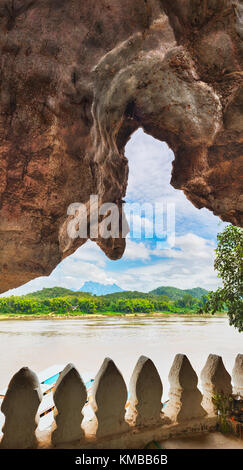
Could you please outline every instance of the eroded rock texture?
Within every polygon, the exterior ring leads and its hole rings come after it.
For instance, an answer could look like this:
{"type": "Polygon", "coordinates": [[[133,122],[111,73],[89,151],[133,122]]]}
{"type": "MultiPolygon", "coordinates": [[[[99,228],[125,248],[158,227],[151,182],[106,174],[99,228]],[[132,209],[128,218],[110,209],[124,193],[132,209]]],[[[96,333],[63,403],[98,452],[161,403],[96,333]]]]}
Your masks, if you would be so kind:
{"type": "MultiPolygon", "coordinates": [[[[128,163],[123,149],[131,134],[140,126],[152,136],[168,143],[175,153],[171,184],[182,190],[197,208],[206,207],[225,220],[242,226],[242,187],[242,108],[243,100],[241,64],[243,52],[241,39],[243,31],[240,21],[242,10],[240,3],[227,0],[71,0],[0,0],[1,93],[0,152],[0,292],[18,286],[38,276],[48,275],[61,260],[83,243],[85,239],[71,241],[67,235],[67,209],[70,203],[77,202],[88,203],[90,194],[98,194],[101,202],[116,202],[121,213],[121,200],[125,197],[128,173],[128,163]]],[[[122,255],[125,243],[123,239],[100,239],[96,241],[109,257],[115,259],[122,255]]]]}

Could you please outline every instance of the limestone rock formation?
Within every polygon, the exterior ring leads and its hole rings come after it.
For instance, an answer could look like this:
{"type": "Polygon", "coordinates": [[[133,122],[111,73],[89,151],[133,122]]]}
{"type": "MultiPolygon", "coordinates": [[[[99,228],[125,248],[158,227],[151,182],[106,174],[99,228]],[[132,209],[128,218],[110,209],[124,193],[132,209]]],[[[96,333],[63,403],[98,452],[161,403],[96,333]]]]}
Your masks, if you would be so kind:
{"type": "MultiPolygon", "coordinates": [[[[36,277],[49,274],[62,259],[75,251],[89,237],[70,239],[67,233],[67,223],[74,216],[66,213],[69,205],[76,202],[88,204],[91,193],[99,196],[99,203],[116,202],[122,219],[122,201],[126,194],[128,163],[124,153],[124,148],[132,133],[140,126],[147,133],[162,141],[166,141],[175,154],[171,184],[176,188],[183,190],[190,201],[198,208],[206,207],[225,220],[241,226],[243,201],[242,188],[242,105],[243,101],[242,80],[242,6],[239,1],[222,0],[88,0],[0,0],[0,47],[1,51],[0,116],[0,292],[20,285],[36,277]]],[[[100,236],[96,241],[112,260],[122,256],[125,246],[125,238],[105,239],[100,236]]]]}

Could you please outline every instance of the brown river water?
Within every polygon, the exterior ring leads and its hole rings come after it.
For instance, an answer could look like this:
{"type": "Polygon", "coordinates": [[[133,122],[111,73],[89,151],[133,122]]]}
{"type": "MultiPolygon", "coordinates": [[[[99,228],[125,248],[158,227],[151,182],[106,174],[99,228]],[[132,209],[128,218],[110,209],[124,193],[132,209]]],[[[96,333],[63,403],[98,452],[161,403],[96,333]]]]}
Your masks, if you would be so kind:
{"type": "Polygon", "coordinates": [[[95,375],[106,356],[113,359],[128,383],[135,364],[140,355],[145,355],[153,360],[161,376],[164,388],[163,400],[168,397],[168,383],[167,376],[176,353],[185,353],[188,357],[195,370],[199,374],[206,361],[208,354],[213,353],[222,355],[226,367],[231,374],[235,356],[239,353],[243,353],[243,333],[239,333],[234,327],[230,327],[227,318],[217,318],[177,317],[121,317],[56,320],[4,320],[0,322],[0,390],[6,387],[12,375],[25,365],[38,372],[55,364],[61,364],[65,365],[70,362],[74,363],[80,374],[90,372],[95,375]]]}

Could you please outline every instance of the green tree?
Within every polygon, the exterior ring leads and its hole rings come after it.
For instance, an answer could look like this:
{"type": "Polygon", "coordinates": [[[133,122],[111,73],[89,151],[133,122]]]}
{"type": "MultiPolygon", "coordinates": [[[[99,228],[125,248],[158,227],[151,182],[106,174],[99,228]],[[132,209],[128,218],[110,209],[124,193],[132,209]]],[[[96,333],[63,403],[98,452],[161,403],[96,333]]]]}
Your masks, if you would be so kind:
{"type": "Polygon", "coordinates": [[[96,313],[97,309],[97,306],[95,301],[91,298],[92,299],[86,298],[80,298],[82,299],[78,299],[77,305],[78,309],[80,312],[89,313],[96,313]]]}
{"type": "Polygon", "coordinates": [[[229,224],[222,233],[218,234],[217,239],[218,242],[216,252],[216,258],[214,263],[214,267],[222,281],[223,287],[218,288],[216,292],[210,292],[205,308],[206,311],[213,313],[217,311],[222,311],[226,307],[229,318],[230,325],[234,325],[239,331],[243,331],[243,231],[241,228],[230,225],[229,224]]]}
{"type": "Polygon", "coordinates": [[[184,296],[180,299],[179,299],[175,302],[175,306],[185,308],[193,308],[193,306],[197,303],[197,299],[193,298],[194,297],[190,294],[184,294],[184,296]]]}
{"type": "Polygon", "coordinates": [[[56,297],[49,300],[50,309],[56,312],[63,313],[68,311],[71,309],[71,305],[69,301],[64,297],[56,297]]]}

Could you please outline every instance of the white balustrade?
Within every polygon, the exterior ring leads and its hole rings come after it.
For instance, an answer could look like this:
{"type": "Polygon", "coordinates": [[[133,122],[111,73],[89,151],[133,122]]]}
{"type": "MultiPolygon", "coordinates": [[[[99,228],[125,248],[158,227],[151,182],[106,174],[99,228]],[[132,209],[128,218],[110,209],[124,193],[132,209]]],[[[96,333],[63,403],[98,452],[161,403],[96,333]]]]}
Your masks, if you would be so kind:
{"type": "Polygon", "coordinates": [[[2,430],[3,432],[3,437],[0,444],[2,448],[18,449],[33,448],[37,447],[37,441],[35,431],[38,424],[37,411],[42,399],[42,393],[37,375],[27,367],[23,367],[13,376],[10,382],[1,406],[1,410],[5,416],[5,423],[2,430]]]}
{"type": "Polygon", "coordinates": [[[125,382],[120,372],[117,368],[114,362],[110,359],[106,357],[98,373],[95,378],[92,390],[92,406],[97,418],[98,424],[96,435],[98,437],[123,433],[128,430],[128,425],[125,421],[125,407],[127,399],[127,390],[125,382]]]}
{"type": "Polygon", "coordinates": [[[141,356],[138,361],[133,372],[130,382],[129,391],[129,409],[128,416],[135,425],[140,426],[148,426],[161,424],[162,414],[161,410],[162,406],[161,399],[162,401],[163,386],[158,372],[153,362],[148,358],[144,356],[141,356]]]}
{"type": "Polygon", "coordinates": [[[217,414],[217,411],[213,402],[213,397],[220,394],[226,397],[232,395],[232,390],[231,379],[230,375],[225,368],[223,361],[221,356],[210,354],[204,367],[201,373],[201,379],[203,390],[203,396],[202,407],[206,410],[208,414],[217,414]]]}
{"type": "Polygon", "coordinates": [[[198,378],[196,373],[192,367],[186,355],[182,354],[177,354],[175,358],[169,374],[170,391],[169,394],[169,402],[165,409],[165,413],[173,422],[182,422],[197,418],[201,418],[205,416],[207,412],[201,407],[202,395],[197,386],[198,382],[198,378]]]}
{"type": "Polygon", "coordinates": [[[233,386],[233,390],[234,394],[241,396],[243,399],[243,354],[238,354],[235,360],[235,362],[234,367],[232,372],[233,386]]]}
{"type": "MultiPolygon", "coordinates": [[[[230,396],[232,392],[231,378],[224,365],[221,356],[210,354],[201,373],[203,396],[198,388],[198,377],[185,354],[177,354],[169,373],[170,390],[168,403],[162,413],[162,398],[163,388],[161,379],[153,362],[143,355],[139,358],[131,377],[128,396],[126,384],[121,373],[111,359],[106,358],[94,380],[89,405],[87,405],[87,391],[78,371],[73,364],[68,364],[60,375],[55,385],[53,396],[55,408],[53,428],[38,432],[38,408],[43,398],[37,375],[25,366],[17,372],[11,380],[1,406],[5,419],[0,447],[9,449],[45,447],[106,448],[137,448],[154,439],[161,440],[174,436],[184,435],[188,432],[193,433],[216,429],[217,419],[212,399],[214,395],[220,394],[230,396]],[[94,410],[88,421],[83,419],[83,409],[85,404],[94,410]]],[[[232,375],[233,383],[233,393],[243,396],[243,354],[237,354],[232,375]]]]}
{"type": "Polygon", "coordinates": [[[83,419],[82,410],[87,399],[87,393],[86,388],[81,378],[79,373],[73,364],[68,364],[59,377],[55,385],[53,396],[56,409],[55,412],[55,421],[53,426],[52,439],[52,444],[55,446],[69,441],[71,442],[83,439],[84,437],[84,432],[81,428],[81,423],[83,419]]]}

